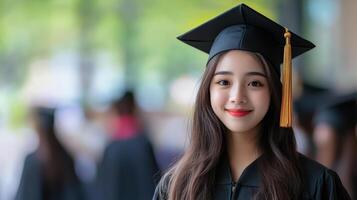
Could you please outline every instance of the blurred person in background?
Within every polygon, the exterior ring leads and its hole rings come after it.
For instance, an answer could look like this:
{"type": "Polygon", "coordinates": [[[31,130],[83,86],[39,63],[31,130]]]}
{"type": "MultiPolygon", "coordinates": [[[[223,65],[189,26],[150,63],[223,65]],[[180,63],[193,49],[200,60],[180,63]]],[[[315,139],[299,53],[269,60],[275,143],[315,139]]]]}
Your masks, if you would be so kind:
{"type": "Polygon", "coordinates": [[[136,136],[141,132],[143,128],[141,120],[137,115],[138,109],[136,104],[134,95],[132,91],[126,91],[122,97],[114,100],[110,106],[109,115],[110,113],[109,125],[109,129],[110,135],[113,140],[123,140],[132,138],[136,136]]]}
{"type": "Polygon", "coordinates": [[[315,118],[314,141],[317,147],[316,160],[331,169],[336,170],[340,177],[342,182],[354,200],[357,199],[357,149],[356,126],[357,96],[357,92],[355,92],[350,94],[338,96],[332,100],[320,109],[315,118]]]}
{"type": "Polygon", "coordinates": [[[297,152],[294,135],[291,125],[292,112],[291,107],[291,59],[313,48],[312,43],[294,34],[278,24],[244,4],[240,4],[178,37],[182,41],[209,54],[208,60],[197,95],[194,112],[190,143],[187,150],[181,158],[163,177],[158,186],[153,199],[158,200],[235,199],[277,199],[281,200],[296,199],[350,199],[342,185],[336,173],[311,160],[297,152]],[[280,63],[283,63],[282,79],[284,83],[280,82],[280,63]]]}
{"type": "Polygon", "coordinates": [[[153,195],[157,180],[160,178],[159,169],[155,157],[152,145],[141,122],[138,113],[138,109],[133,92],[127,90],[121,98],[113,102],[111,109],[111,120],[109,120],[111,129],[112,140],[106,148],[101,162],[98,168],[97,182],[99,191],[99,198],[107,200],[149,200],[153,195]]]}
{"type": "Polygon", "coordinates": [[[314,153],[315,149],[313,141],[313,131],[314,125],[313,120],[316,113],[318,107],[320,106],[321,102],[329,99],[331,95],[329,89],[316,86],[306,82],[301,82],[301,91],[298,95],[294,100],[293,108],[294,110],[294,133],[296,138],[297,146],[298,151],[303,154],[310,158],[314,158],[314,153]]]}
{"type": "Polygon", "coordinates": [[[38,135],[39,145],[36,151],[26,156],[19,187],[15,199],[18,200],[80,200],[85,199],[81,184],[75,172],[74,163],[72,158],[57,138],[55,127],[55,108],[39,107],[33,107],[30,112],[30,115],[34,129],[38,135]]]}

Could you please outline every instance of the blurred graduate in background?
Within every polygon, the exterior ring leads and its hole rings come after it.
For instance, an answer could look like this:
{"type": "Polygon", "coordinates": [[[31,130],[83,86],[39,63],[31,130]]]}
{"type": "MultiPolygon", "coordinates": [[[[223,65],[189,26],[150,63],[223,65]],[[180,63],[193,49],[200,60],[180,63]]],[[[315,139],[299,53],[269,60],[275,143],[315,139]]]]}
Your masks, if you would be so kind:
{"type": "Polygon", "coordinates": [[[138,114],[138,109],[133,92],[127,90],[121,98],[112,103],[109,124],[111,131],[112,140],[106,148],[104,152],[103,158],[98,168],[97,182],[99,191],[99,199],[116,200],[120,199],[125,200],[147,200],[152,198],[157,181],[160,177],[159,170],[154,154],[153,148],[138,114]]]}
{"type": "Polygon", "coordinates": [[[296,91],[296,96],[294,100],[294,104],[293,108],[295,117],[294,118],[294,133],[296,138],[297,146],[298,151],[303,154],[314,159],[315,147],[313,140],[313,133],[314,125],[313,120],[317,110],[317,108],[322,104],[320,103],[332,97],[332,92],[327,88],[320,87],[316,85],[311,84],[305,81],[300,81],[297,85],[301,86],[296,91]]]}
{"type": "Polygon", "coordinates": [[[356,112],[357,92],[353,92],[353,93],[342,95],[333,99],[320,109],[315,118],[314,141],[316,145],[316,160],[318,161],[327,167],[336,171],[339,175],[343,184],[352,197],[352,199],[357,199],[357,152],[356,117],[356,112]]]}
{"type": "Polygon", "coordinates": [[[30,114],[33,126],[38,136],[39,141],[39,145],[35,152],[28,155],[25,160],[20,183],[16,196],[16,200],[79,200],[85,199],[81,184],[75,172],[73,159],[56,137],[55,122],[55,108],[37,107],[33,107],[30,114]]]}

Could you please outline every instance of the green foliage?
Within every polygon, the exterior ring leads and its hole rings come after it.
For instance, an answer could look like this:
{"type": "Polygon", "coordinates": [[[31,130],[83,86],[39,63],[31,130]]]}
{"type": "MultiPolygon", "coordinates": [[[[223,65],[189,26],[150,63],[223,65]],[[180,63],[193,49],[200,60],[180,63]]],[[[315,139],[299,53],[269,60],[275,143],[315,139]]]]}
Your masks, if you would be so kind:
{"type": "Polygon", "coordinates": [[[8,118],[9,120],[9,124],[8,124],[10,128],[14,128],[14,129],[22,127],[22,126],[26,120],[27,112],[26,107],[23,100],[16,95],[12,95],[14,96],[9,97],[10,101],[8,111],[9,109],[9,114],[8,118]]]}
{"type": "Polygon", "coordinates": [[[152,77],[158,77],[164,85],[181,74],[187,73],[197,76],[202,72],[207,55],[182,44],[175,39],[177,36],[241,2],[247,3],[267,15],[274,18],[275,9],[277,0],[255,0],[245,1],[227,0],[223,1],[211,0],[172,0],[168,1],[156,0],[14,0],[0,0],[0,83],[19,89],[26,74],[30,62],[38,58],[50,58],[60,51],[78,52],[82,57],[90,57],[92,62],[96,62],[95,57],[97,52],[110,52],[118,66],[125,68],[124,72],[128,82],[139,85],[144,83],[148,74],[160,74],[152,77]]]}

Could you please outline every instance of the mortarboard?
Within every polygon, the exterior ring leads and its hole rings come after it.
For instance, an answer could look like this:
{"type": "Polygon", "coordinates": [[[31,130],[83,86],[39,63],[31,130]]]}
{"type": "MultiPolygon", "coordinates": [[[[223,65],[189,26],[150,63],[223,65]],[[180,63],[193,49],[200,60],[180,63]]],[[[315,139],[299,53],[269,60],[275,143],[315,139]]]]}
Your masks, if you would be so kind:
{"type": "Polygon", "coordinates": [[[327,123],[343,133],[345,132],[343,130],[352,129],[356,126],[357,100],[357,92],[341,95],[334,98],[319,109],[319,111],[314,120],[315,124],[322,122],[327,123]]]}
{"type": "Polygon", "coordinates": [[[283,63],[283,74],[282,78],[283,86],[283,94],[281,112],[280,126],[285,127],[291,127],[292,119],[292,96],[291,92],[292,88],[291,77],[291,59],[315,47],[312,43],[287,30],[287,29],[261,14],[244,4],[239,5],[227,11],[178,37],[179,40],[208,54],[209,54],[208,62],[216,55],[222,52],[233,50],[245,50],[260,53],[273,65],[276,72],[280,77],[280,64],[283,63]]]}
{"type": "Polygon", "coordinates": [[[297,121],[301,128],[305,129],[306,133],[311,133],[313,128],[314,122],[313,124],[314,117],[317,111],[323,102],[327,101],[332,98],[333,94],[330,90],[331,89],[321,87],[316,85],[313,85],[304,81],[303,83],[302,81],[302,92],[298,97],[294,99],[293,104],[293,108],[296,118],[297,116],[297,121]]]}
{"type": "Polygon", "coordinates": [[[321,102],[328,100],[332,97],[333,93],[327,88],[325,88],[305,82],[303,82],[302,87],[302,91],[301,95],[294,100],[294,111],[299,115],[303,116],[311,114],[315,112],[321,106],[321,102]]]}

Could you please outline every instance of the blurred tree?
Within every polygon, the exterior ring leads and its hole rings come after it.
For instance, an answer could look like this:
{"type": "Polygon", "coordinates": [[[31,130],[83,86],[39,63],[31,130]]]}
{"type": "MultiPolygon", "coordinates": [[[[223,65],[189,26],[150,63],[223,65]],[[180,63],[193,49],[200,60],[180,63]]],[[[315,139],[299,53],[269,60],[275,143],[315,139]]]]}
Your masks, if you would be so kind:
{"type": "Polygon", "coordinates": [[[118,44],[121,48],[124,70],[124,82],[127,88],[134,87],[136,83],[135,79],[137,72],[139,69],[140,57],[138,57],[136,53],[138,48],[137,49],[138,44],[136,40],[138,31],[137,29],[138,21],[142,16],[143,3],[145,6],[145,1],[133,0],[122,0],[119,3],[118,15],[118,19],[122,22],[123,26],[122,31],[120,35],[120,43],[118,44]]]}
{"type": "Polygon", "coordinates": [[[27,1],[23,0],[14,1],[10,0],[0,0],[0,87],[11,87],[13,92],[18,92],[27,76],[27,72],[31,63],[38,59],[45,59],[50,60],[60,54],[70,54],[75,58],[79,57],[78,67],[80,87],[80,99],[84,102],[88,100],[94,71],[102,67],[98,61],[101,54],[106,54],[113,60],[115,69],[119,73],[123,71],[124,85],[128,87],[132,86],[139,87],[152,85],[161,88],[162,93],[167,91],[171,81],[181,74],[187,73],[198,77],[205,63],[206,55],[180,44],[175,38],[182,33],[210,18],[214,17],[218,12],[228,9],[240,2],[247,3],[270,17],[276,18],[274,14],[278,0],[251,0],[241,1],[229,0],[225,1],[205,0],[193,0],[189,1],[175,0],[168,1],[148,0],[38,0],[27,1]]]}
{"type": "Polygon", "coordinates": [[[93,42],[91,37],[93,33],[94,27],[97,21],[95,6],[93,0],[79,0],[78,4],[79,38],[78,36],[79,46],[79,75],[81,91],[80,97],[83,104],[86,104],[88,97],[88,92],[90,84],[94,66],[94,49],[93,42]]]}

